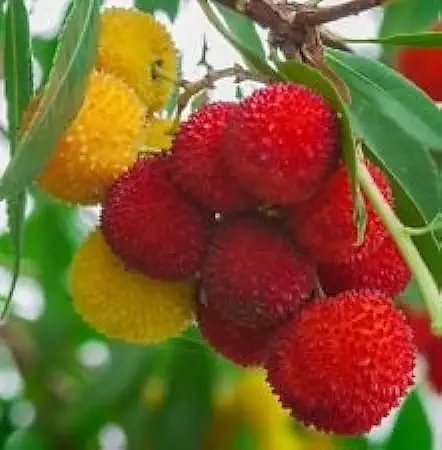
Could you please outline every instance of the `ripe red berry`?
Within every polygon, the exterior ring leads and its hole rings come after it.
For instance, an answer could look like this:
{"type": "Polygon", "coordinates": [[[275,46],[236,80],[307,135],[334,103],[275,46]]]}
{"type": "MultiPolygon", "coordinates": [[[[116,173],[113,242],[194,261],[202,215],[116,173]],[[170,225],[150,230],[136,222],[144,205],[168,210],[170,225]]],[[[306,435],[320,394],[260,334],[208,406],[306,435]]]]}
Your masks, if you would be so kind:
{"type": "Polygon", "coordinates": [[[192,276],[199,267],[205,244],[207,231],[207,224],[205,220],[193,206],[186,202],[167,177],[168,159],[161,157],[152,158],[140,158],[135,165],[118,179],[109,190],[102,212],[102,226],[104,235],[114,253],[120,257],[128,267],[137,269],[154,278],[179,278],[192,276]]]}
{"type": "MultiPolygon", "coordinates": [[[[442,48],[428,48],[402,47],[397,54],[397,67],[400,72],[412,81],[429,95],[434,101],[442,101],[442,48]]],[[[438,23],[432,27],[432,31],[442,31],[442,23],[438,23]]]]}
{"type": "MultiPolygon", "coordinates": [[[[385,228],[370,203],[366,200],[367,214],[367,223],[364,243],[359,247],[355,245],[357,238],[357,229],[353,219],[353,204],[348,172],[342,163],[338,170],[333,174],[329,180],[315,196],[302,204],[298,205],[288,212],[288,225],[298,242],[315,260],[326,263],[347,262],[356,257],[361,257],[374,251],[379,247],[387,235],[385,228]]],[[[367,162],[367,166],[376,183],[389,203],[392,204],[393,200],[391,189],[388,180],[381,170],[372,164],[367,162]]]]}
{"type": "Polygon", "coordinates": [[[427,311],[421,309],[413,308],[407,305],[403,305],[403,310],[407,317],[409,324],[413,331],[415,342],[417,348],[420,352],[425,353],[428,349],[432,342],[435,338],[431,331],[431,326],[429,317],[427,311]]]}
{"type": "Polygon", "coordinates": [[[252,204],[251,196],[241,188],[228,169],[220,154],[222,137],[231,117],[238,105],[230,102],[218,102],[209,105],[191,115],[188,120],[180,125],[180,129],[175,139],[172,149],[171,165],[173,178],[179,187],[201,205],[209,210],[217,212],[232,212],[249,208],[252,204]]]}
{"type": "Polygon", "coordinates": [[[378,290],[390,296],[394,296],[404,290],[411,278],[411,274],[409,269],[402,257],[394,241],[388,236],[381,244],[379,248],[372,253],[353,258],[352,260],[346,262],[333,264],[323,264],[318,266],[318,273],[321,286],[327,294],[335,294],[346,290],[368,288],[374,290],[378,290]]]}
{"type": "Polygon", "coordinates": [[[240,218],[221,224],[215,232],[202,271],[202,283],[207,295],[207,301],[224,319],[232,321],[238,325],[261,328],[276,325],[298,310],[303,302],[312,293],[314,276],[312,267],[303,257],[297,254],[290,240],[275,226],[253,218],[240,218]]]}
{"type": "Polygon", "coordinates": [[[391,300],[384,295],[365,291],[347,291],[335,297],[314,300],[302,310],[299,317],[288,324],[277,337],[267,364],[269,380],[284,406],[293,408],[294,415],[307,425],[314,425],[317,429],[346,434],[365,433],[380,422],[398,402],[412,382],[415,354],[412,332],[403,313],[395,308],[391,300]]]}
{"type": "Polygon", "coordinates": [[[431,344],[428,348],[426,353],[428,368],[428,379],[433,390],[438,394],[442,394],[442,338],[433,337],[431,344]]]}
{"type": "Polygon", "coordinates": [[[202,335],[214,349],[230,360],[240,365],[247,366],[258,366],[263,365],[268,356],[270,345],[275,334],[275,328],[259,328],[241,327],[232,322],[221,317],[219,313],[210,305],[206,304],[202,298],[197,307],[197,318],[200,330],[202,335]]]}
{"type": "Polygon", "coordinates": [[[339,153],[339,142],[338,121],[335,113],[321,96],[304,86],[296,83],[275,83],[254,92],[251,96],[244,99],[233,116],[225,136],[223,151],[231,170],[237,177],[252,193],[265,202],[277,204],[288,204],[306,199],[319,186],[334,167],[339,153]]]}

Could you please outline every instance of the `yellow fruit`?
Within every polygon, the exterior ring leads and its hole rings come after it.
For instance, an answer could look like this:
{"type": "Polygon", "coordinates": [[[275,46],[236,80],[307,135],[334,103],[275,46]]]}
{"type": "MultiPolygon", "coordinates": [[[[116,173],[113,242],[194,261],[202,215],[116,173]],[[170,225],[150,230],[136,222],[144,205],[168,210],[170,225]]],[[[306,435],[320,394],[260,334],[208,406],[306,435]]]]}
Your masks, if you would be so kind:
{"type": "Polygon", "coordinates": [[[170,119],[163,119],[155,117],[152,117],[147,124],[145,141],[147,149],[152,152],[171,149],[173,139],[175,130],[174,129],[174,120],[170,119]]]}
{"type": "Polygon", "coordinates": [[[109,336],[136,343],[155,343],[177,335],[188,326],[193,318],[194,308],[193,300],[195,284],[186,281],[168,282],[151,279],[140,273],[126,268],[122,261],[113,254],[100,231],[94,231],[81,246],[74,258],[70,275],[70,289],[75,307],[85,321],[101,332],[109,336]]]}
{"type": "Polygon", "coordinates": [[[112,73],[121,78],[130,86],[134,88],[138,94],[142,98],[150,112],[161,109],[165,104],[169,95],[174,87],[174,81],[177,77],[177,56],[171,36],[165,28],[150,15],[133,9],[109,8],[101,15],[99,43],[97,66],[105,71],[112,73]],[[154,76],[153,67],[157,63],[164,77],[154,76]]]}
{"type": "MultiPolygon", "coordinates": [[[[38,178],[38,182],[42,188],[63,201],[85,205],[95,204],[101,201],[114,179],[136,160],[138,151],[145,139],[145,108],[134,92],[123,82],[111,75],[93,71],[90,77],[84,101],[76,116],[57,144],[46,166],[38,178]]],[[[36,109],[38,98],[30,107],[36,109]]],[[[27,114],[32,115],[33,111],[27,114]]]]}
{"type": "Polygon", "coordinates": [[[287,423],[289,416],[289,412],[282,407],[277,396],[273,394],[270,386],[266,380],[265,371],[261,369],[248,369],[240,379],[236,387],[236,397],[235,401],[238,412],[246,423],[255,429],[261,429],[265,427],[273,426],[273,424],[283,424],[287,423]]]}
{"type": "Polygon", "coordinates": [[[284,426],[273,426],[268,429],[259,431],[258,444],[258,450],[308,450],[304,442],[301,438],[297,436],[296,432],[290,428],[288,424],[284,426]]]}

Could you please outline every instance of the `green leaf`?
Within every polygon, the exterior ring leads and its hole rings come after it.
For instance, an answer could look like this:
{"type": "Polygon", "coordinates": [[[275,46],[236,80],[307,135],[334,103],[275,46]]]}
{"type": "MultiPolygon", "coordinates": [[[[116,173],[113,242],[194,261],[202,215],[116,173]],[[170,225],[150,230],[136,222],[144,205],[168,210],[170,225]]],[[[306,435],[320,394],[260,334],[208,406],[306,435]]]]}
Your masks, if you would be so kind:
{"type": "Polygon", "coordinates": [[[243,43],[231,29],[227,29],[217,16],[208,0],[198,0],[199,4],[209,21],[241,55],[250,68],[264,75],[276,78],[277,76],[272,68],[258,55],[243,43]]]}
{"type": "Polygon", "coordinates": [[[0,182],[0,198],[9,197],[18,193],[28,186],[41,170],[50,156],[59,138],[75,115],[83,101],[89,72],[94,64],[97,45],[99,0],[74,0],[73,6],[60,37],[59,44],[47,85],[44,90],[36,113],[28,128],[18,143],[17,151],[8,166],[0,182]]]}
{"type": "Polygon", "coordinates": [[[398,34],[390,36],[386,36],[377,38],[357,39],[346,38],[342,40],[345,42],[354,43],[379,43],[391,45],[402,45],[420,47],[442,47],[442,32],[422,32],[420,33],[398,34]]]}
{"type": "Polygon", "coordinates": [[[54,57],[55,56],[58,42],[58,37],[56,36],[50,39],[45,39],[38,37],[34,37],[32,41],[32,47],[34,55],[37,60],[41,66],[43,73],[43,85],[47,82],[54,57]]]}
{"type": "Polygon", "coordinates": [[[229,29],[244,46],[264,61],[266,57],[265,52],[260,38],[255,27],[255,23],[246,16],[232,10],[219,3],[214,3],[215,6],[219,11],[223,17],[229,29]]]}
{"type": "MultiPolygon", "coordinates": [[[[23,0],[10,0],[7,4],[5,19],[5,49],[4,53],[5,81],[5,90],[7,105],[7,115],[8,119],[11,154],[15,154],[19,137],[19,131],[22,115],[26,108],[32,93],[32,74],[28,14],[23,0]]],[[[8,199],[7,206],[8,225],[13,246],[14,258],[12,280],[4,307],[1,313],[2,320],[7,312],[9,304],[13,296],[20,272],[22,244],[22,231],[24,218],[26,193],[18,192],[8,199]]]]}
{"type": "Polygon", "coordinates": [[[344,104],[341,96],[333,83],[318,71],[307,65],[298,63],[294,61],[288,61],[278,65],[279,72],[283,79],[302,83],[310,87],[314,90],[322,94],[329,102],[333,109],[337,112],[340,119],[342,147],[342,154],[352,178],[353,192],[356,193],[357,189],[356,184],[355,169],[356,171],[354,141],[353,134],[347,109],[344,104]]]}
{"type": "Polygon", "coordinates": [[[382,26],[380,32],[380,36],[389,36],[399,33],[419,31],[423,29],[432,22],[436,20],[439,11],[441,7],[439,0],[397,0],[388,2],[384,9],[384,17],[382,26]]]}
{"type": "Polygon", "coordinates": [[[45,436],[39,430],[31,428],[32,429],[24,429],[18,430],[11,434],[5,443],[4,450],[50,450],[51,447],[45,436]]]}
{"type": "Polygon", "coordinates": [[[169,17],[171,21],[174,21],[178,13],[179,7],[179,0],[136,0],[135,5],[140,10],[153,14],[155,11],[160,10],[164,11],[169,17]]]}
{"type": "Polygon", "coordinates": [[[157,450],[191,450],[200,449],[204,433],[211,419],[212,401],[212,391],[215,374],[214,356],[212,352],[201,343],[197,330],[193,328],[186,333],[183,338],[177,340],[170,363],[166,382],[168,389],[166,400],[163,406],[159,409],[154,418],[155,444],[151,447],[157,450]],[[173,433],[169,432],[173,429],[173,433]]]}
{"type": "Polygon", "coordinates": [[[398,419],[391,436],[386,445],[384,450],[402,450],[406,449],[433,450],[433,434],[424,409],[417,393],[416,390],[409,395],[401,409],[398,419]]]}
{"type": "Polygon", "coordinates": [[[391,120],[401,127],[410,136],[428,146],[442,149],[442,115],[433,101],[411,82],[382,63],[337,50],[328,49],[327,54],[327,61],[345,81],[353,93],[357,92],[365,101],[370,103],[373,112],[381,111],[383,116],[391,120]]]}
{"type": "MultiPolygon", "coordinates": [[[[374,110],[370,102],[357,91],[352,91],[352,97],[353,101],[350,109],[352,124],[355,129],[365,140],[370,156],[388,173],[393,184],[396,203],[396,210],[400,218],[407,226],[422,226],[430,222],[437,213],[441,203],[437,171],[428,150],[421,144],[413,140],[394,122],[388,118],[383,116],[381,110],[374,110]]],[[[442,259],[437,243],[431,233],[414,239],[434,276],[442,283],[442,274],[440,270],[442,259]]]]}

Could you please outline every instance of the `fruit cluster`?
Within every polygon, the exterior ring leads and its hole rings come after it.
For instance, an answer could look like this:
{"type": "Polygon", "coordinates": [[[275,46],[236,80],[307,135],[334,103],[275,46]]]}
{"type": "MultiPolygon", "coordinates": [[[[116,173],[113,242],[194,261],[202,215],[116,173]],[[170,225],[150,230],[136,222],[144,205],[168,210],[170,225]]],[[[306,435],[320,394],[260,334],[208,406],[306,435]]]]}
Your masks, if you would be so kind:
{"type": "MultiPolygon", "coordinates": [[[[256,91],[238,104],[226,102],[213,103],[194,113],[181,126],[170,151],[151,157],[142,157],[112,185],[103,205],[101,226],[105,241],[128,268],[158,279],[171,281],[192,278],[199,284],[196,296],[197,320],[202,334],[214,348],[233,361],[243,365],[265,365],[269,381],[285,406],[296,410],[296,418],[321,429],[343,433],[358,433],[367,431],[381,420],[398,401],[412,381],[414,350],[411,331],[402,313],[394,307],[391,298],[407,285],[410,274],[395,245],[371,206],[367,203],[367,225],[364,243],[355,245],[357,231],[353,219],[353,204],[348,172],[340,160],[339,119],[322,97],[304,86],[294,83],[274,83],[256,91]],[[316,285],[322,286],[328,297],[318,296],[316,285]]],[[[387,200],[394,203],[388,180],[377,167],[367,162],[371,174],[387,200]]]]}
{"type": "MultiPolygon", "coordinates": [[[[276,82],[259,89],[239,103],[216,102],[194,112],[180,127],[168,152],[165,134],[152,129],[153,124],[163,130],[164,126],[151,114],[163,103],[169,86],[151,71],[156,63],[167,73],[175,70],[174,50],[169,35],[149,16],[133,11],[110,9],[102,15],[99,56],[83,106],[59,144],[40,179],[41,185],[63,200],[85,204],[102,203],[101,225],[81,246],[72,265],[70,284],[74,305],[85,320],[106,335],[140,343],[158,342],[179,333],[196,317],[201,333],[215,349],[238,364],[266,367],[269,381],[284,406],[293,409],[298,419],[317,428],[340,433],[362,433],[379,423],[406,391],[413,379],[414,349],[411,330],[402,312],[394,307],[392,297],[405,287],[411,275],[392,239],[368,201],[365,240],[357,244],[357,228],[353,220],[353,200],[348,172],[340,156],[340,119],[322,96],[301,84],[276,82]],[[162,152],[139,154],[143,146],[163,148],[162,152]]],[[[369,171],[388,202],[394,203],[388,180],[381,170],[367,161],[369,171]]]]}

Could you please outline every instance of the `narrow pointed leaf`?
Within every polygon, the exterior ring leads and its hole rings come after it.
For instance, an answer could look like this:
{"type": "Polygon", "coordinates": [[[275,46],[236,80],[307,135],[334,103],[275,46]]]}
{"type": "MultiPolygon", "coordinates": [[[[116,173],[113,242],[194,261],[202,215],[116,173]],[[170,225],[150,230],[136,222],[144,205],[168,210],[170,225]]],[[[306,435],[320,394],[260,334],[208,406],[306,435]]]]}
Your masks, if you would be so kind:
{"type": "Polygon", "coordinates": [[[328,49],[327,54],[327,61],[343,79],[352,91],[356,91],[365,101],[370,103],[374,111],[382,111],[383,115],[398,125],[411,137],[430,147],[442,150],[442,114],[433,101],[411,82],[379,61],[372,60],[340,51],[328,49]]]}
{"type": "MultiPolygon", "coordinates": [[[[26,108],[32,93],[32,79],[29,22],[26,7],[23,0],[8,0],[5,18],[5,48],[4,52],[5,88],[11,155],[15,154],[19,137],[19,131],[22,115],[26,108]]],[[[10,302],[13,296],[20,272],[22,244],[22,232],[24,217],[26,196],[24,192],[19,192],[8,199],[7,206],[8,227],[10,232],[10,237],[13,245],[14,257],[12,279],[4,307],[1,313],[2,319],[6,313],[10,302]]]]}
{"type": "Polygon", "coordinates": [[[358,39],[353,39],[347,38],[343,39],[344,42],[353,43],[378,43],[392,45],[402,45],[418,47],[442,47],[442,32],[422,32],[420,33],[407,33],[376,38],[358,39]]]}
{"type": "Polygon", "coordinates": [[[60,35],[58,48],[54,60],[54,64],[47,83],[42,94],[38,109],[27,129],[18,143],[17,149],[0,182],[0,198],[9,197],[16,194],[29,185],[42,169],[49,158],[58,140],[76,113],[83,102],[88,76],[95,60],[97,44],[99,0],[74,0],[72,8],[60,35]]]}

